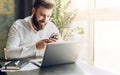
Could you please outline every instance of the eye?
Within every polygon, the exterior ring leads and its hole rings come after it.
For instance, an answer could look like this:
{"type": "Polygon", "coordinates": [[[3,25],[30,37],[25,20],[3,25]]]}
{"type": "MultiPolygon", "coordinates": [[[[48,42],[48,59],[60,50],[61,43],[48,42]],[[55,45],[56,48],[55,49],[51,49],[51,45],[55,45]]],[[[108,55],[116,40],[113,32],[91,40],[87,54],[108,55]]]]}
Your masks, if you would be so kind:
{"type": "Polygon", "coordinates": [[[40,14],[40,16],[46,16],[44,14],[40,14]]]}
{"type": "Polygon", "coordinates": [[[47,16],[49,18],[52,16],[47,16]]]}

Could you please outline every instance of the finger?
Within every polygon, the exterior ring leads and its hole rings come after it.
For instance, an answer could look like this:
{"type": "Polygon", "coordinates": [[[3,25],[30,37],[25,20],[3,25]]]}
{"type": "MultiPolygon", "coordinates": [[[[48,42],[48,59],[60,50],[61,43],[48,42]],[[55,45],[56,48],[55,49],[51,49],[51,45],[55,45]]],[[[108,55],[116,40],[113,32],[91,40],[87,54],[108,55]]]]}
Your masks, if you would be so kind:
{"type": "Polygon", "coordinates": [[[44,41],[45,43],[49,43],[49,39],[45,39],[44,41]]]}
{"type": "Polygon", "coordinates": [[[58,40],[58,37],[53,37],[55,38],[50,38],[48,39],[53,39],[58,40]]]}
{"type": "Polygon", "coordinates": [[[55,42],[57,41],[57,39],[53,38],[48,39],[55,42]]]}

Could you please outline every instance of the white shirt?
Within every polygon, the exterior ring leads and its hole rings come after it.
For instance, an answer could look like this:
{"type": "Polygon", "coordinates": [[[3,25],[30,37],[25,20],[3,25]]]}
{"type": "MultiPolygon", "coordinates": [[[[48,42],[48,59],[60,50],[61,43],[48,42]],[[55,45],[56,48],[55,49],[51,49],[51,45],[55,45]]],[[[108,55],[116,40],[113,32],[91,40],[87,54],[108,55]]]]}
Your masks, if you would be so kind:
{"type": "MultiPolygon", "coordinates": [[[[18,20],[14,23],[13,24],[10,29],[8,36],[7,45],[6,44],[7,52],[7,57],[10,58],[20,58],[32,56],[36,55],[36,52],[37,50],[38,51],[37,49],[36,51],[36,44],[37,41],[40,40],[44,39],[49,38],[52,33],[59,33],[59,31],[55,25],[51,22],[48,22],[43,30],[37,31],[36,31],[33,29],[31,20],[32,16],[30,16],[24,19],[20,19],[18,20]]],[[[40,50],[39,49],[39,54],[42,56],[43,56],[44,50],[40,50]]]]}

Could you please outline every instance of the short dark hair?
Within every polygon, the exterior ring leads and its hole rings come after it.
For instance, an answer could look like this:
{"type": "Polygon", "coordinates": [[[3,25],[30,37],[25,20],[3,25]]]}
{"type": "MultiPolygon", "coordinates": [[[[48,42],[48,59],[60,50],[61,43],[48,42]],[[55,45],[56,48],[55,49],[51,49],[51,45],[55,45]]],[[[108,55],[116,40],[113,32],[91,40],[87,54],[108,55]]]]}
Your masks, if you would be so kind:
{"type": "Polygon", "coordinates": [[[34,8],[37,9],[41,6],[42,6],[48,9],[52,9],[54,6],[54,2],[51,0],[35,0],[34,4],[33,5],[34,8]]]}

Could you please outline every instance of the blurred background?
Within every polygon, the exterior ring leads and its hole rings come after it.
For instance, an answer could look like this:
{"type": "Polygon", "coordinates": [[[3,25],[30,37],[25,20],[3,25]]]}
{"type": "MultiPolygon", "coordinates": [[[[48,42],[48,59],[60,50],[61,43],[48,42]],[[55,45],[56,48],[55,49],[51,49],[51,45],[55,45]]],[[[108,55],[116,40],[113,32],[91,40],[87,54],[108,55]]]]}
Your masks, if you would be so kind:
{"type": "Polygon", "coordinates": [[[26,16],[30,15],[31,13],[31,9],[33,1],[34,0],[3,0],[5,1],[1,0],[0,1],[0,57],[3,57],[3,55],[4,57],[3,50],[6,46],[7,35],[10,27],[16,19],[21,19],[25,17],[26,16]]]}
{"type": "MultiPolygon", "coordinates": [[[[120,0],[54,0],[56,5],[55,6],[51,19],[52,22],[54,22],[60,31],[62,37],[67,41],[73,40],[74,41],[80,41],[81,43],[80,49],[79,60],[81,60],[92,65],[100,68],[114,73],[120,75],[120,58],[119,60],[120,54],[120,43],[119,45],[120,39],[120,34],[119,36],[120,30],[120,0]]],[[[15,20],[24,18],[25,17],[31,15],[31,8],[34,1],[35,0],[0,0],[0,58],[4,57],[3,50],[5,48],[6,44],[7,35],[10,27],[13,23],[15,20]]]]}

